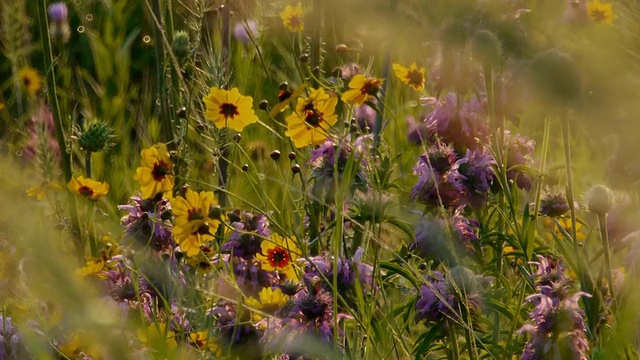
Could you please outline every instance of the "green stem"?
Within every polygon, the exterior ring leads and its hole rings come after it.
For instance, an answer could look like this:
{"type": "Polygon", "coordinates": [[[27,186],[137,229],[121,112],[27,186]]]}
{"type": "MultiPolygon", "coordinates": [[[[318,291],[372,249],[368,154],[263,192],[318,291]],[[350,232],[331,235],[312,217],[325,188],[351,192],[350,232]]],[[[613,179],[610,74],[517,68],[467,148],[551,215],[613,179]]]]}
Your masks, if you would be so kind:
{"type": "Polygon", "coordinates": [[[92,177],[91,164],[91,158],[92,152],[90,151],[86,151],[85,154],[85,172],[86,178],[90,178],[92,177]]]}
{"type": "MultiPolygon", "coordinates": [[[[165,60],[165,52],[164,41],[161,40],[163,36],[159,27],[152,23],[152,29],[154,36],[154,43],[156,55],[156,79],[158,90],[158,94],[160,102],[160,113],[162,141],[168,144],[171,144],[174,137],[172,122],[169,106],[168,95],[166,89],[164,70],[165,60]]],[[[161,0],[154,0],[152,6],[153,17],[159,21],[161,27],[163,22],[161,0]]]]}
{"type": "Polygon", "coordinates": [[[457,339],[457,335],[455,329],[455,324],[449,320],[446,325],[448,330],[449,343],[449,347],[448,360],[459,360],[459,347],[457,339]]]}
{"type": "MultiPolygon", "coordinates": [[[[311,63],[312,69],[321,66],[321,43],[322,21],[324,10],[324,0],[313,0],[313,12],[312,21],[311,28],[312,26],[311,47],[311,63]]],[[[318,83],[314,78],[313,82],[313,87],[318,87],[318,83]]]]}
{"type": "Polygon", "coordinates": [[[611,259],[607,225],[607,213],[600,213],[597,217],[602,242],[603,252],[605,260],[605,268],[606,276],[609,286],[609,290],[613,305],[615,305],[616,300],[614,291],[614,287],[612,274],[611,259]]]}
{"type": "MultiPolygon", "coordinates": [[[[43,50],[43,57],[46,73],[46,77],[50,107],[54,123],[55,135],[61,154],[62,169],[66,184],[72,179],[71,154],[67,148],[64,134],[61,114],[58,99],[54,63],[54,59],[52,51],[47,14],[47,0],[38,0],[38,21],[43,50]]],[[[73,237],[79,262],[84,260],[84,243],[80,231],[78,214],[76,200],[74,196],[71,192],[67,192],[73,237]]]]}
{"type": "Polygon", "coordinates": [[[571,233],[574,245],[577,249],[576,213],[574,199],[574,194],[572,176],[571,149],[569,129],[570,131],[570,119],[567,117],[561,121],[566,166],[567,178],[567,194],[566,194],[570,209],[571,223],[571,233]]]}

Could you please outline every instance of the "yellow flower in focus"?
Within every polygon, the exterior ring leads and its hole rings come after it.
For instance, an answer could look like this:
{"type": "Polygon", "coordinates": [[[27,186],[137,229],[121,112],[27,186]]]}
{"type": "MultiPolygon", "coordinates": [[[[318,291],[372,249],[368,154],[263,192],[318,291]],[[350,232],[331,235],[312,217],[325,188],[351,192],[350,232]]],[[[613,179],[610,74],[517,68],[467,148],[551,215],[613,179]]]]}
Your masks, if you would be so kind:
{"type": "Polygon", "coordinates": [[[158,193],[171,192],[174,185],[174,176],[172,175],[173,165],[170,159],[170,155],[165,144],[161,143],[141,151],[141,167],[138,167],[134,176],[134,180],[141,184],[142,199],[154,198],[158,193]]]}
{"type": "Polygon", "coordinates": [[[337,97],[331,96],[321,89],[311,91],[309,98],[299,98],[296,104],[296,108],[294,112],[285,118],[288,130],[284,134],[293,140],[295,146],[299,148],[310,145],[317,145],[322,144],[329,135],[329,130],[337,121],[337,117],[335,113],[335,108],[338,100],[337,97]]]}
{"type": "Polygon", "coordinates": [[[403,66],[399,64],[393,64],[393,68],[396,75],[401,81],[410,86],[416,91],[420,91],[424,89],[425,79],[425,68],[418,69],[415,62],[408,68],[403,66]]]}
{"type": "Polygon", "coordinates": [[[210,93],[203,98],[206,107],[205,118],[211,120],[217,128],[230,128],[240,133],[246,126],[255,122],[259,119],[255,114],[253,108],[253,98],[249,96],[245,96],[241,95],[238,89],[234,88],[229,91],[217,88],[211,88],[210,93]]]}
{"type": "Polygon", "coordinates": [[[270,112],[270,116],[274,117],[278,114],[284,111],[290,105],[292,101],[299,98],[302,94],[307,85],[303,84],[291,92],[287,89],[283,89],[279,92],[278,97],[278,104],[274,105],[270,112]]]}
{"type": "Polygon", "coordinates": [[[84,279],[88,276],[95,276],[99,278],[103,278],[107,277],[101,273],[106,266],[106,262],[101,259],[94,259],[87,261],[85,266],[81,268],[76,269],[74,273],[75,276],[80,279],[84,279]]]}
{"type": "Polygon", "coordinates": [[[349,83],[349,89],[342,94],[342,100],[346,103],[353,105],[359,106],[363,104],[367,101],[373,99],[378,92],[380,86],[384,81],[384,79],[368,78],[361,74],[358,74],[353,77],[349,83]]]}
{"type": "Polygon", "coordinates": [[[145,329],[141,328],[137,330],[137,337],[146,347],[150,347],[158,350],[162,350],[165,348],[172,350],[177,348],[177,343],[175,339],[175,333],[169,329],[165,323],[162,322],[158,323],[152,323],[145,329]]]}
{"type": "Polygon", "coordinates": [[[207,350],[213,354],[215,358],[220,358],[222,355],[222,350],[214,340],[212,337],[209,337],[209,330],[202,330],[204,331],[192,332],[189,335],[189,345],[197,349],[202,350],[207,350]]]}
{"type": "Polygon", "coordinates": [[[37,71],[29,66],[25,66],[18,71],[18,77],[20,82],[24,87],[30,94],[35,94],[41,87],[41,79],[37,71]]]}
{"type": "Polygon", "coordinates": [[[284,10],[280,15],[283,21],[284,26],[291,32],[301,32],[304,30],[303,15],[302,6],[300,2],[296,7],[292,7],[291,5],[287,5],[284,10]]]}
{"type": "Polygon", "coordinates": [[[33,186],[26,190],[27,196],[35,198],[39,201],[42,201],[46,196],[48,189],[58,190],[62,189],[60,185],[54,182],[49,181],[45,180],[38,185],[33,186]]]}
{"type": "Polygon", "coordinates": [[[69,190],[77,195],[81,196],[86,197],[93,201],[96,201],[107,194],[109,190],[109,184],[105,182],[101,182],[88,178],[84,178],[83,176],[79,176],[79,177],[71,179],[67,185],[69,190]]]}
{"type": "Polygon", "coordinates": [[[295,242],[295,240],[291,238],[285,238],[274,232],[269,240],[263,240],[261,246],[261,253],[256,254],[257,259],[262,262],[262,269],[268,271],[277,271],[281,274],[285,275],[287,279],[296,280],[298,279],[297,274],[293,266],[293,264],[299,257],[301,253],[295,242]]]}
{"type": "Polygon", "coordinates": [[[173,228],[174,238],[182,250],[189,257],[198,255],[202,244],[213,239],[213,234],[216,230],[221,220],[220,218],[211,218],[210,213],[213,208],[217,207],[217,203],[214,198],[214,194],[210,191],[198,193],[188,188],[185,193],[185,197],[177,196],[172,203],[172,210],[175,217],[175,223],[173,228]]]}
{"type": "Polygon", "coordinates": [[[587,10],[589,18],[593,21],[599,24],[612,24],[613,20],[615,16],[612,9],[612,4],[606,4],[602,3],[598,0],[594,0],[587,3],[587,10]]]}
{"type": "Polygon", "coordinates": [[[290,297],[284,294],[280,288],[276,287],[275,289],[269,287],[261,290],[258,295],[259,299],[256,299],[252,297],[247,298],[246,303],[251,308],[262,311],[268,313],[272,313],[280,309],[288,302],[290,297]]]}

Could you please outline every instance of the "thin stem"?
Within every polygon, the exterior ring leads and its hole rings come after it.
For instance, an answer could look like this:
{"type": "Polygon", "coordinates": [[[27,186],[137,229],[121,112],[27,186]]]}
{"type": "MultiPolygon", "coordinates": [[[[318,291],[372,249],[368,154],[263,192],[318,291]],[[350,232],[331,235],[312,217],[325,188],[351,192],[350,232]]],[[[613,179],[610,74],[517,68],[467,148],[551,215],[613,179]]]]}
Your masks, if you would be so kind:
{"type": "MultiPolygon", "coordinates": [[[[154,43],[156,55],[156,79],[158,90],[158,94],[160,102],[160,111],[161,127],[162,141],[166,143],[171,143],[174,137],[173,134],[173,130],[172,121],[169,109],[168,95],[166,91],[164,70],[165,56],[165,51],[164,42],[159,40],[162,38],[162,33],[158,26],[152,26],[153,35],[156,40],[154,43]]],[[[161,0],[154,0],[152,6],[152,16],[159,21],[161,26],[163,23],[161,0]]]]}
{"type": "Polygon", "coordinates": [[[599,213],[597,217],[598,218],[598,222],[602,244],[605,261],[605,267],[606,277],[608,282],[610,295],[612,300],[612,303],[615,304],[616,299],[615,297],[611,263],[611,259],[609,243],[608,235],[607,222],[607,213],[599,213]]]}
{"type": "Polygon", "coordinates": [[[446,325],[448,330],[449,344],[450,345],[449,350],[448,359],[453,360],[458,360],[459,358],[459,347],[457,339],[457,335],[455,329],[455,325],[452,321],[448,321],[446,325]]]}
{"type": "Polygon", "coordinates": [[[85,175],[87,178],[91,178],[92,177],[91,164],[91,158],[92,152],[90,151],[86,151],[85,154],[85,175]]]}
{"type": "Polygon", "coordinates": [[[576,214],[574,199],[574,194],[572,176],[571,149],[569,129],[570,131],[570,119],[567,117],[561,121],[566,166],[567,178],[567,199],[570,207],[571,225],[571,234],[575,248],[577,248],[576,214]]]}
{"type": "MultiPolygon", "coordinates": [[[[48,88],[49,103],[54,123],[55,135],[61,154],[62,169],[66,184],[72,179],[71,154],[67,148],[64,134],[61,114],[58,99],[54,63],[54,59],[52,51],[47,14],[47,0],[38,0],[38,21],[43,49],[43,57],[46,73],[46,77],[48,88]]],[[[74,236],[77,255],[81,262],[84,258],[84,243],[80,231],[78,214],[76,200],[74,196],[71,192],[67,192],[72,231],[73,238],[74,236]]]]}

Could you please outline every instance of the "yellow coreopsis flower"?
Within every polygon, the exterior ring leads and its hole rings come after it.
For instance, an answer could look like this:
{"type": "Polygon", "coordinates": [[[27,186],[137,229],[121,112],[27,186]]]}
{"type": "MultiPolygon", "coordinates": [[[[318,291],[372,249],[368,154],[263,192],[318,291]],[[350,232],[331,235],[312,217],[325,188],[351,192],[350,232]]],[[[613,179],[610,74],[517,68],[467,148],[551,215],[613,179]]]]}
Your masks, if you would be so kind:
{"type": "Polygon", "coordinates": [[[107,194],[109,190],[109,184],[105,182],[101,182],[88,178],[84,178],[83,176],[79,176],[79,177],[71,179],[67,185],[69,190],[77,195],[81,196],[86,197],[93,201],[96,201],[107,194]]]}
{"type": "Polygon", "coordinates": [[[217,204],[212,191],[198,193],[190,189],[186,189],[185,197],[177,196],[172,203],[172,210],[175,217],[175,224],[173,228],[174,239],[179,244],[181,249],[190,257],[198,255],[202,244],[213,239],[213,235],[221,221],[221,218],[211,218],[211,209],[216,207],[217,204]]]}
{"type": "Polygon", "coordinates": [[[337,117],[335,113],[335,108],[338,100],[336,96],[331,96],[321,89],[311,91],[309,98],[299,98],[294,112],[285,118],[288,130],[284,133],[293,140],[295,146],[299,148],[310,145],[315,145],[322,144],[329,135],[329,130],[337,121],[337,117]]]}
{"type": "Polygon", "coordinates": [[[234,88],[229,91],[217,88],[211,88],[210,93],[203,98],[206,108],[205,117],[213,122],[217,128],[230,128],[241,133],[245,126],[256,122],[258,118],[255,114],[253,108],[253,98],[249,96],[245,96],[241,95],[238,89],[234,88]]]}
{"type": "Polygon", "coordinates": [[[95,276],[101,278],[107,277],[103,274],[103,270],[107,266],[106,262],[101,259],[89,259],[84,267],[76,269],[74,274],[77,278],[82,279],[86,278],[88,276],[95,276]]]}
{"type": "Polygon", "coordinates": [[[280,13],[284,25],[289,31],[294,32],[301,32],[304,30],[303,15],[302,6],[299,2],[298,5],[294,7],[290,5],[286,6],[283,12],[280,13]]]}
{"type": "Polygon", "coordinates": [[[384,79],[368,78],[361,74],[358,74],[353,77],[349,83],[349,89],[342,94],[342,100],[349,104],[358,106],[363,104],[367,101],[373,99],[378,92],[381,84],[384,82],[384,79]]]}
{"type": "Polygon", "coordinates": [[[43,200],[46,197],[47,191],[51,189],[56,190],[62,190],[61,186],[54,182],[49,181],[45,180],[38,185],[33,186],[26,190],[27,196],[36,198],[39,201],[43,200]]]}
{"type": "Polygon", "coordinates": [[[273,233],[269,240],[263,240],[261,244],[261,253],[256,254],[257,259],[262,262],[262,269],[268,271],[277,271],[281,274],[284,274],[288,279],[295,280],[297,279],[297,274],[293,266],[295,262],[299,257],[301,253],[299,248],[297,246],[294,239],[283,237],[276,233],[273,233]]]}
{"type": "Polygon", "coordinates": [[[174,185],[174,176],[172,175],[173,165],[170,159],[170,155],[165,144],[160,143],[149,148],[142,150],[141,155],[141,166],[136,169],[134,180],[140,183],[141,187],[142,197],[144,199],[154,198],[159,193],[170,192],[174,185]]]}
{"type": "Polygon", "coordinates": [[[277,287],[275,289],[268,287],[261,290],[258,295],[259,298],[257,299],[250,297],[246,299],[246,304],[253,309],[260,310],[267,313],[272,313],[280,309],[289,301],[290,297],[284,294],[281,289],[277,287]]]}
{"type": "Polygon", "coordinates": [[[207,350],[215,355],[215,358],[220,358],[222,355],[222,350],[215,341],[215,339],[209,336],[209,331],[203,330],[204,331],[192,332],[189,335],[189,345],[197,349],[202,350],[207,350]]]}
{"type": "Polygon", "coordinates": [[[612,4],[608,4],[602,3],[598,0],[594,0],[587,3],[587,10],[589,18],[593,21],[600,24],[612,24],[613,20],[615,16],[612,9],[612,4]]]}
{"type": "Polygon", "coordinates": [[[425,79],[425,68],[418,68],[415,62],[410,65],[409,69],[399,64],[393,64],[393,68],[396,75],[401,81],[410,86],[416,91],[420,91],[424,89],[425,79]]]}
{"type": "Polygon", "coordinates": [[[18,77],[20,82],[29,93],[32,94],[36,93],[41,87],[41,79],[37,71],[29,66],[25,66],[18,71],[18,77]]]}

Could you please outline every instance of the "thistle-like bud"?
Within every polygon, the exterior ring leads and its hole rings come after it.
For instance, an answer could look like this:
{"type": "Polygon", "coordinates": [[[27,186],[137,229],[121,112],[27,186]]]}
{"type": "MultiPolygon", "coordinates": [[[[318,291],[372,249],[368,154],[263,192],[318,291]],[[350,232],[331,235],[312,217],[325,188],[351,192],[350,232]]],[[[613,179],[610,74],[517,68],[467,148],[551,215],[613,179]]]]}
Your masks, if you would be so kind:
{"type": "Polygon", "coordinates": [[[85,126],[83,130],[79,130],[77,137],[80,147],[87,152],[99,152],[107,149],[112,145],[110,141],[113,137],[113,129],[103,122],[99,121],[93,121],[85,126]]]}
{"type": "Polygon", "coordinates": [[[59,2],[51,4],[48,8],[48,12],[50,20],[50,33],[53,40],[58,40],[63,43],[68,42],[71,34],[70,28],[68,22],[68,8],[64,2],[59,2]]]}
{"type": "Polygon", "coordinates": [[[612,200],[612,195],[611,191],[606,187],[602,185],[596,185],[592,187],[585,193],[584,198],[586,204],[589,211],[594,213],[598,215],[602,215],[606,214],[611,210],[613,201],[612,200]]]}
{"type": "Polygon", "coordinates": [[[176,32],[175,31],[174,35],[172,47],[175,54],[179,60],[184,60],[191,51],[191,47],[189,35],[185,30],[180,30],[176,32]]]}
{"type": "Polygon", "coordinates": [[[494,69],[498,67],[500,63],[502,49],[499,41],[495,34],[487,30],[481,30],[476,32],[472,40],[472,50],[474,57],[484,65],[489,66],[494,69]]]}

